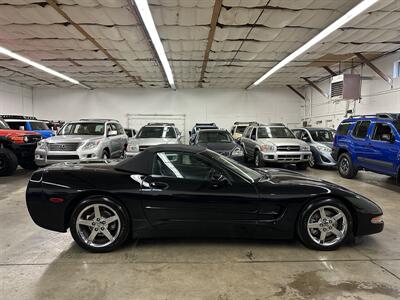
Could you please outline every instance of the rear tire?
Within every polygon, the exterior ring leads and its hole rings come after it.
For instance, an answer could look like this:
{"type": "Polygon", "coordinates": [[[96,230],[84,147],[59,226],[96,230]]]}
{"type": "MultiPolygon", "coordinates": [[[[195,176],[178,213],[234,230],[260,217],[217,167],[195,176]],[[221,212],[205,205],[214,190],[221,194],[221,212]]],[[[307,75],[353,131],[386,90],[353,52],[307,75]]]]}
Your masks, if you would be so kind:
{"type": "Polygon", "coordinates": [[[23,168],[27,170],[34,170],[38,169],[38,167],[35,162],[36,161],[30,160],[21,160],[20,162],[19,160],[19,165],[23,168]]]}
{"type": "Polygon", "coordinates": [[[105,197],[99,196],[84,199],[75,209],[70,220],[70,228],[71,234],[76,243],[82,248],[92,252],[102,253],[111,251],[119,247],[126,241],[130,231],[130,224],[129,217],[125,209],[117,202],[105,197]]]}
{"type": "Polygon", "coordinates": [[[310,204],[301,212],[298,219],[297,230],[298,235],[301,241],[306,247],[317,250],[328,251],[337,249],[344,243],[353,238],[353,222],[351,214],[345,205],[340,201],[336,199],[323,199],[310,204]],[[322,210],[324,214],[320,214],[322,210]]]}
{"type": "Polygon", "coordinates": [[[299,162],[301,163],[296,163],[296,168],[299,170],[307,170],[308,166],[308,162],[299,162]]]}
{"type": "Polygon", "coordinates": [[[10,150],[6,148],[0,148],[0,176],[7,176],[11,175],[16,171],[18,164],[18,160],[15,154],[10,150]]]}
{"type": "Polygon", "coordinates": [[[358,171],[354,166],[351,159],[350,155],[347,153],[343,153],[339,156],[338,163],[338,171],[340,175],[344,178],[351,179],[355,177],[357,175],[358,171]]]}

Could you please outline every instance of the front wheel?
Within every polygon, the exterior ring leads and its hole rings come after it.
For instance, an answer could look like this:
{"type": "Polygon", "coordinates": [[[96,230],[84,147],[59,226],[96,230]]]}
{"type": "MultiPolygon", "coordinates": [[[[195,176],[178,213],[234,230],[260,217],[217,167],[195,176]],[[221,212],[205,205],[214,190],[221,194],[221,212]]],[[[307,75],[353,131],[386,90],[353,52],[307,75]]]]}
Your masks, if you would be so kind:
{"type": "Polygon", "coordinates": [[[312,154],[308,162],[308,166],[312,168],[316,168],[316,161],[314,155],[312,154]]]}
{"type": "Polygon", "coordinates": [[[16,155],[10,150],[6,148],[0,148],[0,176],[5,176],[12,175],[16,170],[18,165],[18,161],[16,155]]]}
{"type": "Polygon", "coordinates": [[[108,252],[117,248],[125,242],[129,233],[129,220],[128,215],[123,207],[116,202],[105,197],[98,196],[98,197],[89,198],[83,201],[77,206],[72,215],[70,223],[70,228],[71,234],[76,243],[81,247],[92,252],[108,252]]]}
{"type": "Polygon", "coordinates": [[[352,236],[353,221],[350,213],[346,206],[336,199],[324,199],[311,204],[303,210],[299,218],[298,225],[298,234],[302,242],[309,248],[319,250],[334,250],[338,248],[352,236]]]}
{"type": "Polygon", "coordinates": [[[255,151],[254,156],[254,163],[257,168],[261,168],[265,166],[265,163],[262,156],[261,152],[257,151],[255,151]]]}
{"type": "Polygon", "coordinates": [[[354,178],[357,174],[358,171],[354,166],[351,159],[350,155],[346,153],[342,153],[339,157],[338,164],[338,170],[340,175],[345,178],[350,179],[354,178]]]}

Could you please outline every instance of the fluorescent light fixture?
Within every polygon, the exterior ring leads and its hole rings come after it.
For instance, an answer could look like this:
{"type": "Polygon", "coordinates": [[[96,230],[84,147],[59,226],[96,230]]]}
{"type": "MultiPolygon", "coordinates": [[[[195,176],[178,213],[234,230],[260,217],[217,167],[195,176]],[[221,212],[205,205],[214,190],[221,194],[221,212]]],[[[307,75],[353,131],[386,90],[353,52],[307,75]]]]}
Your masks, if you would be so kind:
{"type": "Polygon", "coordinates": [[[27,58],[13,52],[5,48],[0,46],[0,54],[1,54],[5,55],[22,62],[32,66],[40,70],[62,79],[71,83],[84,86],[84,87],[89,88],[89,87],[72,78],[71,78],[56,71],[45,66],[35,62],[27,58]]]}
{"type": "Polygon", "coordinates": [[[167,58],[165,52],[164,48],[162,44],[159,36],[153,19],[151,13],[147,0],[130,0],[134,1],[146,28],[147,31],[151,39],[160,60],[166,75],[171,88],[175,89],[173,74],[167,58]]]}
{"type": "Polygon", "coordinates": [[[357,16],[363,12],[374,4],[380,0],[364,0],[357,5],[344,15],[338,19],[333,23],[323,30],[313,38],[294,52],[280,62],[271,69],[249,87],[250,88],[258,85],[273,74],[305,52],[325,38],[333,32],[344,25],[357,16]]]}

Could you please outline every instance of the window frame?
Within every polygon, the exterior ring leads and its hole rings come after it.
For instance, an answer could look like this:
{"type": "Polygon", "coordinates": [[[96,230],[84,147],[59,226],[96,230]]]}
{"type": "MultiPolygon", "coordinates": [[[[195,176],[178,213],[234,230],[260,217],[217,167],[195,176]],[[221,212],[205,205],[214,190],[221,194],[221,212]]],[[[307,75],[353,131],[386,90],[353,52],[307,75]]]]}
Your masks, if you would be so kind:
{"type": "Polygon", "coordinates": [[[392,136],[395,137],[394,131],[390,124],[384,122],[378,121],[374,123],[374,126],[373,131],[371,135],[370,139],[375,142],[380,142],[389,143],[388,141],[384,141],[379,139],[375,139],[375,134],[377,129],[377,125],[384,125],[390,128],[392,136]]]}
{"type": "Polygon", "coordinates": [[[363,140],[367,139],[369,130],[371,126],[372,122],[369,120],[360,120],[356,122],[352,130],[352,134],[351,132],[352,137],[356,139],[363,140]],[[358,133],[358,129],[357,126],[360,122],[361,125],[363,122],[369,123],[366,134],[364,137],[359,137],[355,135],[358,133]]]}

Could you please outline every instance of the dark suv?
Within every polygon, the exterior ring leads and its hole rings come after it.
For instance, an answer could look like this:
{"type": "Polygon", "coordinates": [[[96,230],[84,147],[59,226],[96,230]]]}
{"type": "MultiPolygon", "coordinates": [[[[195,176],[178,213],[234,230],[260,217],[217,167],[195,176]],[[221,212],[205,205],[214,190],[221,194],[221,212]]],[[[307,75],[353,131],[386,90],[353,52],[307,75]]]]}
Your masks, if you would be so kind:
{"type": "Polygon", "coordinates": [[[18,164],[22,167],[28,169],[35,169],[36,165],[34,161],[34,154],[37,142],[41,140],[41,135],[35,132],[20,130],[12,130],[2,118],[0,118],[0,176],[11,175],[17,169],[18,164]]]}
{"type": "Polygon", "coordinates": [[[338,160],[338,170],[341,176],[347,178],[354,178],[359,170],[363,169],[395,177],[397,177],[397,183],[400,179],[400,114],[381,113],[381,114],[372,115],[356,116],[343,120],[339,126],[335,136],[332,155],[338,160]]]}

